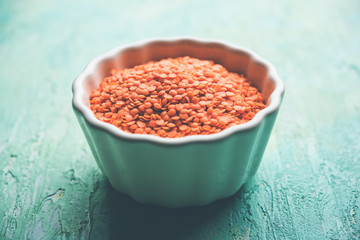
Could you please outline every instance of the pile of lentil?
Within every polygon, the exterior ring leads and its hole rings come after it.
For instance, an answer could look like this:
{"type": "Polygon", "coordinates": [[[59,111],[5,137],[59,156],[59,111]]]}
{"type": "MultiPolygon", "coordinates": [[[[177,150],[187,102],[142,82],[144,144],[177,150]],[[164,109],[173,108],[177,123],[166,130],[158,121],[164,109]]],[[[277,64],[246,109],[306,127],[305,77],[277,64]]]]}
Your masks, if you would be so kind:
{"type": "Polygon", "coordinates": [[[174,59],[170,58],[151,62],[126,69],[112,69],[111,75],[101,81],[98,89],[92,91],[90,98],[90,107],[97,119],[114,125],[124,131],[137,134],[147,134],[156,135],[161,137],[174,138],[192,135],[205,135],[217,133],[229,127],[247,122],[253,118],[255,114],[265,107],[261,93],[247,81],[243,75],[228,72],[224,67],[211,61],[185,57],[181,57],[174,59]]]}

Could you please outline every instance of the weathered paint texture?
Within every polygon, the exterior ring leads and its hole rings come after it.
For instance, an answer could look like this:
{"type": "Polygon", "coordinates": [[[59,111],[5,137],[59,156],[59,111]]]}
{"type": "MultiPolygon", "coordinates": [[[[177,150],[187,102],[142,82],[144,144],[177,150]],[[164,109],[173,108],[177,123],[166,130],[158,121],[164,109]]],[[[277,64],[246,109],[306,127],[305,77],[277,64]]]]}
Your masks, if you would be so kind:
{"type": "Polygon", "coordinates": [[[21,1],[0,1],[0,239],[360,239],[360,57],[360,2],[355,0],[343,1],[225,1],[111,1],[68,1],[25,0],[21,1]],[[71,108],[71,83],[92,58],[118,45],[152,37],[185,35],[224,40],[251,48],[276,66],[286,85],[286,92],[283,104],[258,173],[250,183],[234,196],[204,207],[170,210],[142,205],[112,189],[97,167],[71,108]]]}

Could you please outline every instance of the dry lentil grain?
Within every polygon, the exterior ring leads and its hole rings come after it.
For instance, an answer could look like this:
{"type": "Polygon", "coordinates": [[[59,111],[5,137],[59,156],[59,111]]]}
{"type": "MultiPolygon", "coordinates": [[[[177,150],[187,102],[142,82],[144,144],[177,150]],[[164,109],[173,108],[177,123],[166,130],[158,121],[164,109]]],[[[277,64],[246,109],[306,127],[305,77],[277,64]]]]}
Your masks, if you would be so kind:
{"type": "Polygon", "coordinates": [[[211,61],[203,60],[187,57],[180,57],[175,59],[166,59],[156,62],[151,62],[131,68],[119,70],[113,68],[111,75],[107,77],[99,84],[99,88],[92,91],[89,101],[91,110],[99,120],[113,124],[124,131],[139,134],[148,134],[171,138],[181,137],[189,135],[199,134],[204,135],[217,133],[229,127],[241,124],[251,120],[257,112],[266,107],[260,92],[248,82],[244,76],[234,73],[230,73],[222,66],[211,61]]]}

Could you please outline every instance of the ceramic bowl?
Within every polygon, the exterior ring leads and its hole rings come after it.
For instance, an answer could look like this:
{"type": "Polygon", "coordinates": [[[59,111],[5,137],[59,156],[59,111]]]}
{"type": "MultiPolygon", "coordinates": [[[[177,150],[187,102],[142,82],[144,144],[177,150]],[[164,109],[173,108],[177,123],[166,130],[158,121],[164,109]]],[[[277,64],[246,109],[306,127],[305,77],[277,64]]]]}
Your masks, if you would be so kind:
{"type": "Polygon", "coordinates": [[[193,39],[154,39],[118,47],[94,59],[77,78],[73,84],[73,108],[96,161],[99,167],[114,188],[121,192],[129,195],[141,203],[163,206],[172,208],[207,204],[216,200],[227,197],[237,192],[244,183],[255,174],[261,161],[266,146],[281,103],[284,91],[284,86],[272,64],[261,58],[251,50],[220,41],[193,39]],[[244,74],[250,82],[260,90],[268,106],[256,114],[252,120],[244,124],[231,127],[219,133],[208,135],[187,136],[181,138],[169,139],[151,135],[127,133],[110,124],[98,120],[89,108],[89,97],[91,90],[97,88],[100,81],[109,74],[112,68],[126,68],[145,63],[152,60],[158,60],[173,57],[188,56],[202,59],[211,60],[222,65],[230,71],[244,74]]]}

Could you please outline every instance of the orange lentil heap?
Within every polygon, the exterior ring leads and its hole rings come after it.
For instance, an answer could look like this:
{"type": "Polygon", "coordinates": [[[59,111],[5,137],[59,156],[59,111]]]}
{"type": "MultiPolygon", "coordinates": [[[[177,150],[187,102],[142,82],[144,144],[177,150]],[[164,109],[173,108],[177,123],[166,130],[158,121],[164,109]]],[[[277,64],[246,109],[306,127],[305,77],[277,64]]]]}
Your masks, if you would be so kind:
{"type": "Polygon", "coordinates": [[[205,135],[217,133],[229,127],[247,122],[252,119],[257,112],[266,107],[263,101],[261,93],[247,81],[244,76],[229,72],[222,66],[211,61],[203,60],[187,57],[181,57],[174,59],[166,59],[156,62],[151,62],[131,68],[111,71],[111,75],[102,80],[97,90],[93,90],[90,96],[90,108],[99,120],[112,124],[124,131],[137,134],[148,134],[171,138],[181,137],[191,135],[205,135]]]}

